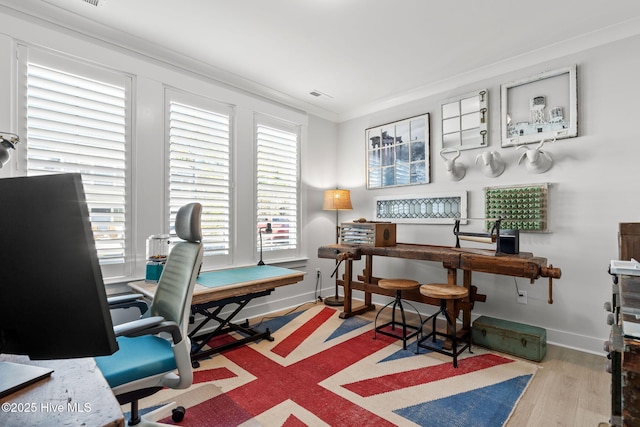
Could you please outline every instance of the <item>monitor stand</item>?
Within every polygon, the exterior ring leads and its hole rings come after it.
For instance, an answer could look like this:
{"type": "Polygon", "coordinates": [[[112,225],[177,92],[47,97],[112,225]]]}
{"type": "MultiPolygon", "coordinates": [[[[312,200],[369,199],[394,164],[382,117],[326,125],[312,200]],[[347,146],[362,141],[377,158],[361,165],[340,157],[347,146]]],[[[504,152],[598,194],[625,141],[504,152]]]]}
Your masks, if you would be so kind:
{"type": "Polygon", "coordinates": [[[42,367],[9,362],[0,362],[0,399],[42,379],[49,377],[54,370],[50,368],[46,368],[42,367]]]}

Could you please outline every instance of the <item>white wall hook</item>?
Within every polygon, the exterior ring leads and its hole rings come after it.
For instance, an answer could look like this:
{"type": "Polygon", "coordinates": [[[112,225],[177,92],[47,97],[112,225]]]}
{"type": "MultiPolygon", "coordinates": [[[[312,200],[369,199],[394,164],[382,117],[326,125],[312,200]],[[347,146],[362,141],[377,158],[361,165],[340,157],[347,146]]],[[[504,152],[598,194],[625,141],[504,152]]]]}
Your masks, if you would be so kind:
{"type": "Polygon", "coordinates": [[[482,171],[485,176],[492,177],[496,177],[501,175],[504,171],[506,166],[500,154],[496,151],[491,151],[493,152],[486,151],[476,157],[476,165],[481,158],[482,160],[482,171]]]}
{"type": "MultiPolygon", "coordinates": [[[[552,156],[541,149],[546,140],[542,139],[536,148],[532,149],[525,146],[518,146],[517,149],[524,148],[526,151],[519,157],[518,164],[520,164],[526,157],[526,167],[529,172],[538,174],[546,172],[552,167],[553,161],[552,156]]],[[[549,142],[555,142],[555,137],[554,139],[549,142]]]]}
{"type": "Polygon", "coordinates": [[[460,151],[457,149],[444,149],[439,152],[441,156],[445,161],[447,170],[447,174],[451,180],[455,181],[459,181],[465,176],[466,172],[466,168],[464,164],[460,162],[456,163],[456,159],[460,158],[460,151]],[[444,155],[450,153],[455,153],[454,156],[449,159],[444,155]]]}

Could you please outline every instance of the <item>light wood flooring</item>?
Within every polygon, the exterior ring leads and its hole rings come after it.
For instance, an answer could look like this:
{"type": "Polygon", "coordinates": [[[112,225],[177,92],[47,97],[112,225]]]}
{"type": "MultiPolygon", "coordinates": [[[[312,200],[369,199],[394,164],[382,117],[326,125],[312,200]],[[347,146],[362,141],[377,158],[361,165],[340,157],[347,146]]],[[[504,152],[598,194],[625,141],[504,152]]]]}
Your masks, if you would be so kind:
{"type": "Polygon", "coordinates": [[[606,357],[548,344],[546,357],[539,364],[540,368],[534,377],[507,424],[507,427],[533,427],[562,426],[589,427],[608,426],[611,412],[611,397],[610,393],[611,375],[605,371],[606,357]]]}

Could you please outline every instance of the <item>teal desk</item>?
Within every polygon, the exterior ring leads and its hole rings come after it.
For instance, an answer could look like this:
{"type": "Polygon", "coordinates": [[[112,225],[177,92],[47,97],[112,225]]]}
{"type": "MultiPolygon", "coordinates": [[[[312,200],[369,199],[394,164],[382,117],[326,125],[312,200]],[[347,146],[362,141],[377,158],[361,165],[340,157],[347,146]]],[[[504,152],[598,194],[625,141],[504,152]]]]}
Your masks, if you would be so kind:
{"type": "MultiPolygon", "coordinates": [[[[191,309],[193,320],[196,314],[203,315],[202,319],[189,334],[192,344],[191,358],[195,365],[198,360],[208,357],[213,354],[253,341],[264,339],[273,340],[268,329],[259,331],[249,326],[248,319],[239,324],[232,321],[250,301],[256,298],[268,295],[277,287],[293,284],[303,280],[304,272],[273,266],[265,265],[230,269],[201,273],[196,280],[191,309]],[[233,342],[213,347],[206,347],[209,341],[218,336],[233,331],[238,332],[245,337],[233,342]],[[209,324],[213,324],[213,331],[201,333],[202,329],[209,324]],[[222,313],[225,308],[230,308],[228,312],[222,313]]],[[[151,299],[155,293],[156,283],[140,281],[129,284],[133,291],[141,293],[151,299]]]]}

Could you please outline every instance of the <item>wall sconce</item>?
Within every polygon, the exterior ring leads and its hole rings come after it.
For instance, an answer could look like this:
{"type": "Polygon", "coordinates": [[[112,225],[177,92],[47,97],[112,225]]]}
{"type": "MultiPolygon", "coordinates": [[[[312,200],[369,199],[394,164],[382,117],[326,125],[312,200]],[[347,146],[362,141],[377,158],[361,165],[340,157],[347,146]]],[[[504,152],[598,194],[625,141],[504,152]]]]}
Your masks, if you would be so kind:
{"type": "Polygon", "coordinates": [[[1,168],[10,161],[10,154],[9,149],[15,149],[15,145],[20,142],[18,135],[4,132],[0,132],[0,168],[1,168]]]}
{"type": "Polygon", "coordinates": [[[263,227],[259,228],[260,246],[260,259],[257,265],[261,266],[266,264],[263,261],[263,242],[262,237],[263,229],[266,234],[271,234],[273,230],[272,231],[271,223],[267,223],[265,228],[263,227]]]}
{"type": "MultiPolygon", "coordinates": [[[[340,228],[338,220],[338,210],[353,210],[350,198],[350,190],[337,189],[327,190],[324,193],[323,210],[336,210],[336,230],[335,243],[339,244],[340,228]]],[[[336,275],[335,294],[333,297],[326,297],[324,300],[325,304],[331,306],[340,306],[344,304],[343,298],[339,297],[338,292],[337,276],[336,275]]]]}

